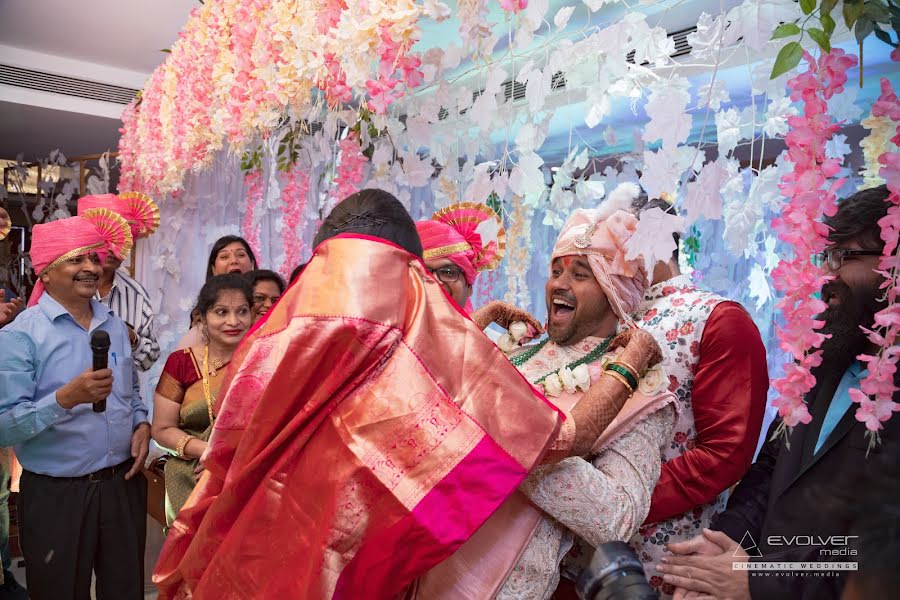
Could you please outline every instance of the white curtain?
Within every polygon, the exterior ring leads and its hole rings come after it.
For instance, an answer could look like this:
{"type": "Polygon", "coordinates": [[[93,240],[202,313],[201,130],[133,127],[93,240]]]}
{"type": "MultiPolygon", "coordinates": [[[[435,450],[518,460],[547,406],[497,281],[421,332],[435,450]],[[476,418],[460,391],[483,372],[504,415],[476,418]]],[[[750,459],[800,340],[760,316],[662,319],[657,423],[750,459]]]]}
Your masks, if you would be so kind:
{"type": "MultiPolygon", "coordinates": [[[[148,406],[152,407],[153,391],[165,361],[179,339],[189,329],[189,315],[205,277],[208,254],[215,240],[226,234],[241,235],[240,226],[244,210],[243,179],[238,159],[223,152],[206,172],[188,175],[184,189],[178,194],[159,199],[161,222],[158,231],[148,238],[139,240],[136,246],[136,278],[146,289],[156,313],[155,329],[161,350],[160,358],[149,371],[141,375],[142,394],[148,406]]],[[[258,258],[261,264],[268,265],[271,257],[268,252],[258,258]]],[[[262,231],[268,235],[268,226],[262,231]]]]}

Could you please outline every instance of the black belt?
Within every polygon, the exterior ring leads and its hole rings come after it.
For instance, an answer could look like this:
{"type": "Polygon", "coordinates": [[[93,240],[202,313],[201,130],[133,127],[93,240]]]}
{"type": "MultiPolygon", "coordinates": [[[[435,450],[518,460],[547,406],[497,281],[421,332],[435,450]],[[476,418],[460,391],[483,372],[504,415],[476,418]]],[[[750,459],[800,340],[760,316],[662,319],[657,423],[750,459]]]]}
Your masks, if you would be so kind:
{"type": "Polygon", "coordinates": [[[35,473],[23,469],[23,474],[39,478],[62,481],[87,481],[92,483],[104,481],[111,479],[117,474],[129,471],[134,463],[134,459],[132,458],[114,466],[107,467],[85,475],[72,477],[58,476],[53,476],[35,473]]]}

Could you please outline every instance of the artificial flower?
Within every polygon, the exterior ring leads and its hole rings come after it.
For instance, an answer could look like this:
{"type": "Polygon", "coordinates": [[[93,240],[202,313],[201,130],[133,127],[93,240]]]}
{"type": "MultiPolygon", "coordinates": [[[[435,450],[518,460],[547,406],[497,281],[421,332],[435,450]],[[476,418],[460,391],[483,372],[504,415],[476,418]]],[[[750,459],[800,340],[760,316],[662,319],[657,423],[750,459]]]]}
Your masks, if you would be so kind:
{"type": "Polygon", "coordinates": [[[518,345],[510,333],[504,333],[499,336],[496,343],[500,350],[506,354],[510,354],[518,348],[518,345]]]}
{"type": "Polygon", "coordinates": [[[638,391],[646,395],[651,396],[661,392],[668,387],[669,382],[668,377],[661,365],[656,365],[646,371],[639,381],[638,391]]]}
{"type": "Polygon", "coordinates": [[[558,373],[552,373],[545,378],[542,383],[545,395],[550,396],[561,396],[563,389],[563,384],[558,373]]]}
{"type": "Polygon", "coordinates": [[[227,146],[238,153],[254,140],[268,137],[287,115],[292,119],[302,119],[315,102],[314,90],[320,90],[331,108],[356,99],[365,99],[370,88],[372,108],[383,112],[403,95],[423,82],[420,59],[410,50],[420,34],[417,21],[423,10],[412,0],[373,0],[347,3],[342,0],[224,0],[206,3],[193,10],[164,62],[151,75],[139,98],[124,110],[119,158],[126,187],[156,196],[178,190],[186,173],[209,166],[215,154],[227,146]],[[313,19],[296,19],[297,14],[315,14],[313,19]]]}
{"type": "Polygon", "coordinates": [[[585,392],[589,389],[593,380],[591,374],[590,367],[586,364],[581,364],[572,369],[571,372],[576,386],[580,391],[585,392]]]}
{"type": "Polygon", "coordinates": [[[828,277],[822,269],[812,264],[809,257],[824,250],[827,244],[828,230],[821,221],[822,217],[836,212],[836,190],[843,181],[838,180],[826,186],[827,179],[836,175],[840,168],[840,162],[826,157],[826,145],[838,128],[828,115],[826,99],[839,92],[846,79],[845,70],[857,62],[856,58],[836,49],[816,60],[803,53],[809,68],[788,81],[792,100],[803,100],[803,114],[787,118],[791,129],[785,139],[794,170],[784,175],[779,187],[787,200],[780,216],[773,221],[773,226],[782,240],[793,247],[793,258],[783,260],[771,273],[773,286],[785,295],[776,305],[784,314],[785,326],[776,328],[779,344],[790,356],[791,363],[785,365],[783,377],[772,383],[778,395],[773,402],[788,429],[811,420],[804,398],[816,384],[810,370],[822,363],[820,347],[826,336],[818,331],[825,323],[814,318],[825,309],[825,304],[815,297],[828,277]]]}
{"type": "Polygon", "coordinates": [[[511,335],[514,342],[519,343],[528,333],[529,328],[528,324],[520,321],[517,321],[510,324],[509,329],[509,334],[511,335]]]}
{"type": "Polygon", "coordinates": [[[509,12],[516,13],[521,11],[528,7],[528,0],[499,0],[499,3],[502,9],[509,12]]]}

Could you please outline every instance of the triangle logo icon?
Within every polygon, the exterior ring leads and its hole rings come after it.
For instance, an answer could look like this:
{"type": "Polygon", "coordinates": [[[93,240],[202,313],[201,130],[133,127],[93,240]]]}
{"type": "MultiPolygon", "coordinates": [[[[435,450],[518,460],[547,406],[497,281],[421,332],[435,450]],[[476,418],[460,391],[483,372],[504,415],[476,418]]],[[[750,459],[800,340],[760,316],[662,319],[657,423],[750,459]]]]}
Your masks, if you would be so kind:
{"type": "MultiPolygon", "coordinates": [[[[739,544],[741,549],[751,557],[762,557],[762,554],[749,531],[746,531],[739,544]]],[[[737,556],[737,551],[736,549],[733,556],[737,556]]]]}

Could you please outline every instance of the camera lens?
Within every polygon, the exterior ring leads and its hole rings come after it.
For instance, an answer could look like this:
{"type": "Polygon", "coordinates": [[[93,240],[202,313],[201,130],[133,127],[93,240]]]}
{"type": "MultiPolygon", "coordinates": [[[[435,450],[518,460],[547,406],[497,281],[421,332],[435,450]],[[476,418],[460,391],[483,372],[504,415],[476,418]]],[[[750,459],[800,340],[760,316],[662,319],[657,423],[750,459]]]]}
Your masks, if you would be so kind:
{"type": "Polygon", "coordinates": [[[658,596],[648,582],[642,565],[635,552],[624,542],[617,541],[605,543],[598,547],[593,556],[590,565],[580,576],[577,583],[577,593],[582,600],[656,600],[658,596]]]}

